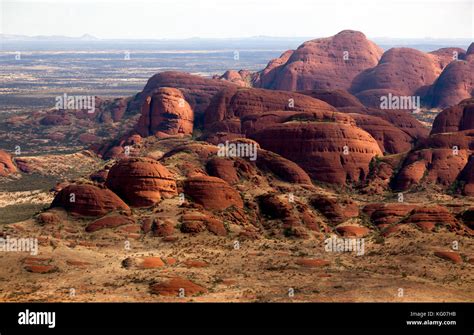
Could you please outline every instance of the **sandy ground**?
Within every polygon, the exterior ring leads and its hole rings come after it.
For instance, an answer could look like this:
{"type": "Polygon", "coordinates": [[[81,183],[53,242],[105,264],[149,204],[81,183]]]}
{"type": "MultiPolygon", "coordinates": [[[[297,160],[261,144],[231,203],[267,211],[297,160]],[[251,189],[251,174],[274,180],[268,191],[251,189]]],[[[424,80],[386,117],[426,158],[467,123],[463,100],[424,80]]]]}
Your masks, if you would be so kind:
{"type": "Polygon", "coordinates": [[[0,301],[149,301],[204,301],[216,302],[221,301],[326,302],[383,301],[387,302],[406,301],[474,301],[474,265],[465,260],[473,254],[473,240],[449,232],[425,233],[409,227],[387,238],[383,244],[377,244],[367,237],[364,256],[357,256],[353,253],[331,253],[325,251],[323,241],[281,238],[275,239],[241,240],[237,249],[234,236],[219,237],[206,233],[194,236],[178,233],[176,241],[166,242],[162,238],[121,231],[120,227],[113,230],[107,229],[92,233],[83,232],[84,221],[72,221],[51,230],[51,235],[44,234],[50,229],[38,225],[34,220],[6,226],[8,236],[38,236],[40,241],[38,257],[47,259],[47,263],[56,267],[56,273],[34,273],[26,271],[25,260],[31,257],[27,252],[0,252],[0,301]],[[176,276],[186,279],[205,288],[208,292],[190,296],[152,294],[150,284],[164,282],[176,276]],[[157,256],[166,262],[163,266],[147,269],[123,267],[122,261],[128,257],[137,258],[144,256],[157,256]],[[458,241],[464,262],[456,264],[434,256],[434,250],[448,250],[453,241],[458,241]],[[329,261],[327,266],[311,267],[299,265],[299,259],[323,259],[329,261]]]}

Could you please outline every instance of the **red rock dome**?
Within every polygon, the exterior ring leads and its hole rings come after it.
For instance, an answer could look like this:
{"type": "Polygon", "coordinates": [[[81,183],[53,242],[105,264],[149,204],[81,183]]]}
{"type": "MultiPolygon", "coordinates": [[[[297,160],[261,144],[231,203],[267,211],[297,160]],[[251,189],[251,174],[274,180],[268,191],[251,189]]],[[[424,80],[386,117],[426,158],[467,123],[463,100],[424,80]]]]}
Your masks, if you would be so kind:
{"type": "Polygon", "coordinates": [[[219,178],[202,175],[189,177],[185,182],[184,187],[184,191],[185,195],[191,197],[193,201],[201,205],[206,209],[215,210],[222,210],[234,205],[238,208],[243,208],[243,203],[239,193],[226,182],[219,178]]]}
{"type": "MultiPolygon", "coordinates": [[[[377,97],[391,93],[398,96],[413,96],[422,87],[430,85],[434,82],[442,70],[437,60],[436,56],[414,49],[408,48],[393,48],[385,52],[379,62],[376,66],[363,72],[354,78],[350,91],[360,98],[364,91],[371,91],[371,94],[377,97]]],[[[380,102],[373,101],[371,106],[376,107],[380,102]]],[[[364,96],[365,100],[370,101],[368,96],[364,96]]]]}
{"type": "Polygon", "coordinates": [[[362,129],[350,125],[332,122],[289,122],[273,125],[255,133],[250,137],[258,142],[263,149],[272,151],[298,164],[314,179],[329,183],[342,184],[364,180],[369,170],[369,163],[374,156],[382,156],[382,152],[374,138],[362,129]]]}
{"type": "Polygon", "coordinates": [[[382,54],[382,49],[367,39],[363,33],[349,30],[344,30],[332,37],[315,39],[305,42],[294,51],[283,54],[280,60],[273,60],[260,74],[254,86],[272,89],[293,91],[298,90],[329,89],[348,89],[354,77],[366,69],[376,66],[382,54]]]}
{"type": "Polygon", "coordinates": [[[461,60],[452,62],[446,67],[433,85],[432,85],[430,93],[432,106],[447,107],[457,104],[463,100],[472,97],[474,93],[474,58],[469,58],[469,60],[461,60]]]}
{"type": "Polygon", "coordinates": [[[442,112],[438,114],[433,123],[431,134],[444,133],[451,132],[455,132],[463,130],[474,129],[474,99],[468,99],[459,104],[443,110],[442,112]]]}
{"type": "Polygon", "coordinates": [[[129,212],[130,208],[114,193],[111,190],[87,184],[71,184],[62,189],[56,196],[52,202],[51,207],[61,207],[65,209],[69,212],[77,215],[88,216],[101,216],[115,210],[122,210],[129,212]]]}
{"type": "Polygon", "coordinates": [[[211,99],[217,92],[227,87],[235,87],[233,83],[227,81],[216,79],[211,79],[187,73],[174,71],[166,71],[153,75],[148,81],[143,91],[136,95],[129,105],[129,110],[134,111],[139,111],[141,107],[145,102],[147,98],[154,95],[160,87],[167,87],[179,89],[182,93],[194,112],[197,119],[202,115],[208,106],[211,99]]]}
{"type": "Polygon", "coordinates": [[[120,161],[111,168],[107,176],[106,185],[128,203],[132,206],[137,207],[146,207],[151,206],[165,198],[171,197],[177,194],[177,189],[174,177],[168,170],[168,169],[158,162],[152,159],[146,158],[129,158],[120,161]]]}
{"type": "Polygon", "coordinates": [[[205,126],[210,127],[214,122],[226,120],[234,118],[241,118],[249,114],[257,114],[266,112],[279,110],[294,111],[326,111],[337,112],[336,109],[325,102],[302,94],[283,91],[276,91],[260,89],[238,88],[228,88],[218,93],[213,99],[205,114],[205,126]]]}

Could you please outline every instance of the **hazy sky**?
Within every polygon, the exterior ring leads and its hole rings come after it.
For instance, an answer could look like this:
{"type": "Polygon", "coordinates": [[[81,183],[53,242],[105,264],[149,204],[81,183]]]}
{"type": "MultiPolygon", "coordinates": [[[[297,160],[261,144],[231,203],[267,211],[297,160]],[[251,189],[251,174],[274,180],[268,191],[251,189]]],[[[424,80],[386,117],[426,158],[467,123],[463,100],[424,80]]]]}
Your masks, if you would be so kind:
{"type": "Polygon", "coordinates": [[[332,35],[344,29],[360,30],[370,37],[388,37],[421,38],[425,37],[444,38],[473,38],[474,0],[440,0],[436,1],[420,0],[358,0],[351,1],[333,0],[139,0],[0,0],[1,20],[1,32],[8,34],[35,35],[57,35],[78,36],[88,33],[101,38],[168,38],[213,37],[283,36],[291,37],[310,36],[318,37],[332,35]]]}

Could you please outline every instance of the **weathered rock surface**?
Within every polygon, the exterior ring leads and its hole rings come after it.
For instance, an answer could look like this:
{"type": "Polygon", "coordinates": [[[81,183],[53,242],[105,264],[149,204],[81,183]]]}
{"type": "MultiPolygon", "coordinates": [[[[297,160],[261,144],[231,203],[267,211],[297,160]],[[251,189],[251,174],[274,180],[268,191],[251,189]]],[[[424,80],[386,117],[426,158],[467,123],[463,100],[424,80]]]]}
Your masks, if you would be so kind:
{"type": "Polygon", "coordinates": [[[370,233],[370,231],[368,228],[360,226],[346,225],[348,226],[337,226],[336,231],[340,234],[345,237],[352,237],[359,238],[364,237],[370,233]]]}
{"type": "Polygon", "coordinates": [[[198,294],[206,293],[207,289],[187,279],[180,277],[174,277],[159,283],[151,284],[150,289],[151,293],[166,296],[185,297],[192,296],[198,294]]]}
{"type": "Polygon", "coordinates": [[[350,113],[350,116],[354,118],[358,127],[369,133],[377,142],[382,152],[390,154],[405,152],[410,150],[414,141],[411,136],[399,128],[398,128],[389,122],[376,116],[350,113]]]}
{"type": "Polygon", "coordinates": [[[132,111],[139,111],[148,97],[152,96],[162,87],[166,87],[175,88],[180,90],[191,107],[195,114],[195,118],[198,123],[201,121],[201,117],[208,106],[212,97],[221,90],[227,87],[234,87],[234,84],[227,81],[216,79],[209,79],[204,77],[176,71],[166,71],[153,75],[148,81],[143,91],[136,95],[129,105],[128,109],[132,111]]]}
{"type": "Polygon", "coordinates": [[[221,91],[212,99],[211,103],[205,113],[204,123],[205,129],[209,130],[216,131],[216,123],[220,123],[218,131],[240,132],[240,124],[239,119],[251,114],[260,114],[271,111],[317,112],[338,112],[335,108],[324,102],[302,94],[290,92],[259,89],[240,88],[232,87],[221,91]],[[233,120],[237,120],[237,124],[228,123],[233,120]]]}
{"type": "Polygon", "coordinates": [[[326,102],[332,106],[337,108],[344,107],[354,107],[363,108],[364,106],[357,98],[345,90],[339,89],[335,90],[319,89],[303,91],[298,92],[326,102]]]}
{"type": "Polygon", "coordinates": [[[461,60],[452,62],[445,68],[436,81],[430,88],[429,97],[431,100],[431,106],[444,108],[452,106],[460,102],[465,99],[470,98],[474,95],[474,57],[468,56],[468,60],[461,60]]]}
{"type": "Polygon", "coordinates": [[[267,169],[269,170],[283,180],[292,183],[312,185],[311,179],[305,171],[299,166],[295,163],[276,154],[272,152],[264,150],[259,150],[256,163],[260,169],[267,169]]]}
{"type": "Polygon", "coordinates": [[[146,98],[141,108],[141,117],[134,129],[143,137],[155,135],[158,131],[169,135],[191,135],[193,131],[194,114],[191,107],[184,97],[180,90],[173,88],[158,88],[153,96],[146,98]]]}
{"type": "Polygon", "coordinates": [[[235,161],[231,159],[228,159],[216,157],[208,161],[206,165],[206,169],[208,173],[212,176],[217,177],[225,181],[230,184],[234,184],[239,181],[239,178],[237,170],[235,167],[235,161]]]}
{"type": "Polygon", "coordinates": [[[345,221],[353,217],[357,217],[359,214],[359,209],[357,204],[353,201],[347,198],[338,198],[334,196],[324,195],[322,194],[313,196],[310,200],[311,205],[316,209],[322,213],[330,222],[335,223],[340,223],[345,221]]]}
{"type": "Polygon", "coordinates": [[[137,207],[147,207],[155,204],[164,198],[168,198],[177,195],[177,189],[174,176],[169,172],[167,168],[155,160],[147,158],[128,158],[120,161],[111,168],[107,177],[106,185],[128,203],[132,206],[137,207]]]}
{"type": "Polygon", "coordinates": [[[434,83],[442,70],[438,56],[409,48],[392,48],[385,52],[376,66],[361,73],[353,80],[350,92],[354,94],[367,106],[376,107],[380,106],[380,97],[391,94],[394,96],[413,96],[420,95],[419,90],[434,83]]]}
{"type": "Polygon", "coordinates": [[[414,209],[420,206],[416,204],[394,203],[374,203],[366,205],[363,209],[364,213],[369,216],[371,222],[376,226],[397,224],[407,215],[414,209]]]}
{"type": "Polygon", "coordinates": [[[465,130],[474,129],[474,99],[468,99],[463,101],[459,104],[445,109],[440,113],[436,117],[433,123],[431,134],[443,133],[450,132],[455,132],[465,130]]]}
{"type": "Polygon", "coordinates": [[[106,229],[115,228],[121,226],[135,223],[135,219],[121,215],[110,215],[112,216],[107,216],[94,221],[87,225],[86,232],[94,232],[99,230],[106,229]]]}
{"type": "Polygon", "coordinates": [[[458,227],[458,223],[455,217],[443,206],[437,205],[432,206],[423,206],[412,210],[408,217],[403,220],[402,219],[402,223],[411,224],[415,224],[421,229],[425,231],[431,231],[437,226],[441,226],[446,228],[451,231],[458,227]]]}
{"type": "Polygon", "coordinates": [[[365,35],[360,32],[348,30],[344,30],[332,37],[315,39],[304,43],[295,50],[284,53],[279,60],[272,60],[260,74],[254,86],[273,89],[293,91],[298,90],[329,89],[348,89],[354,77],[366,69],[376,66],[382,54],[382,49],[372,42],[366,39],[365,35]]]}
{"type": "Polygon", "coordinates": [[[298,122],[294,121],[270,126],[250,136],[259,143],[263,149],[272,151],[298,164],[314,179],[325,182],[339,184],[358,182],[365,179],[369,170],[369,162],[376,156],[382,156],[382,152],[374,138],[362,129],[350,125],[333,122],[298,122]]]}
{"type": "Polygon", "coordinates": [[[215,210],[222,210],[234,205],[239,208],[243,208],[243,203],[239,193],[223,180],[219,178],[201,175],[189,178],[185,181],[184,188],[185,195],[191,197],[193,201],[201,205],[206,209],[215,210]]]}
{"type": "Polygon", "coordinates": [[[165,266],[165,264],[161,258],[160,257],[152,256],[145,256],[141,257],[129,257],[125,259],[122,262],[122,266],[125,268],[130,269],[149,269],[160,268],[165,266]]]}
{"type": "Polygon", "coordinates": [[[192,211],[188,211],[181,216],[181,224],[180,228],[181,232],[190,234],[194,234],[199,233],[206,230],[218,236],[227,236],[227,231],[224,225],[221,220],[217,219],[210,214],[206,212],[192,211]]]}
{"type": "Polygon", "coordinates": [[[435,250],[434,255],[445,260],[450,261],[456,264],[462,263],[462,259],[458,252],[450,251],[436,251],[435,250]]]}
{"type": "Polygon", "coordinates": [[[101,188],[93,185],[83,184],[71,184],[62,189],[56,196],[52,202],[51,207],[61,207],[73,214],[84,216],[101,216],[116,210],[122,210],[126,212],[130,212],[128,205],[109,189],[101,188]]]}
{"type": "Polygon", "coordinates": [[[242,70],[238,71],[234,70],[227,70],[223,75],[219,77],[219,79],[228,81],[237,85],[237,86],[244,87],[251,87],[252,75],[249,71],[242,70]]]}
{"type": "Polygon", "coordinates": [[[7,176],[12,173],[16,173],[17,172],[17,168],[16,167],[13,163],[11,155],[6,152],[2,150],[0,150],[0,176],[7,176]]]}
{"type": "Polygon", "coordinates": [[[414,141],[425,138],[429,136],[429,129],[425,126],[412,115],[405,111],[389,109],[384,109],[384,110],[373,108],[342,107],[341,106],[338,110],[345,113],[358,113],[358,114],[374,116],[382,119],[390,123],[394,126],[398,128],[408,134],[412,139],[414,141]]]}

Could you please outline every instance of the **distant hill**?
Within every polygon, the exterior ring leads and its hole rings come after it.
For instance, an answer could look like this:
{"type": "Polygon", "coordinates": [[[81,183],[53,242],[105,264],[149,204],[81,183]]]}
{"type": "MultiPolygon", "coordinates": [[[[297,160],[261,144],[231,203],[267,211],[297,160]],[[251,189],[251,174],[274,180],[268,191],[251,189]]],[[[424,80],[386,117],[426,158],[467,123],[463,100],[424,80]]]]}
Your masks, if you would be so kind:
{"type": "Polygon", "coordinates": [[[0,34],[0,40],[5,41],[91,41],[100,40],[94,36],[89,34],[85,34],[79,37],[73,37],[57,35],[46,36],[42,35],[34,36],[19,35],[9,34],[0,34]]]}

